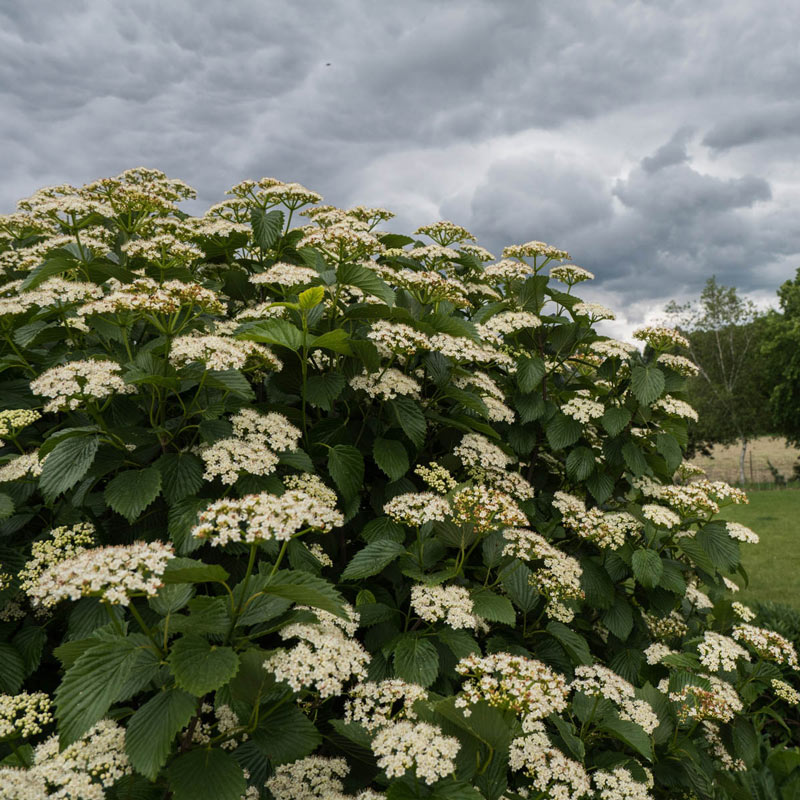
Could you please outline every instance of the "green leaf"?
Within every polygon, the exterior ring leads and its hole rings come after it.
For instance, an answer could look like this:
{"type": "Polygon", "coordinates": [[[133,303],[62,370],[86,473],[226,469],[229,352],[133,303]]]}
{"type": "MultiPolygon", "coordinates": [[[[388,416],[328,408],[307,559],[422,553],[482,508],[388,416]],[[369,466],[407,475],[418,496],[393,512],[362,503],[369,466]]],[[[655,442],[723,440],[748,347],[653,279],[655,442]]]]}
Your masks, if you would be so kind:
{"type": "Polygon", "coordinates": [[[161,580],[166,584],[181,583],[225,582],[230,574],[220,565],[205,564],[201,561],[189,558],[175,557],[168,562],[161,580]]]}
{"type": "Polygon", "coordinates": [[[15,507],[13,500],[8,494],[0,494],[0,520],[4,520],[7,519],[13,515],[15,507]]]}
{"type": "Polygon", "coordinates": [[[352,355],[353,353],[349,343],[349,335],[343,328],[338,328],[315,337],[309,342],[309,348],[322,348],[331,350],[346,355],[352,355]]]}
{"type": "Polygon", "coordinates": [[[665,381],[664,374],[658,368],[650,366],[649,367],[637,366],[632,369],[631,374],[631,390],[638,401],[643,405],[648,405],[661,396],[665,386],[665,381]]]}
{"type": "Polygon", "coordinates": [[[251,208],[250,215],[254,241],[263,250],[269,250],[273,248],[277,242],[281,234],[284,223],[284,216],[282,211],[278,210],[272,210],[268,212],[258,208],[251,208]]]}
{"type": "Polygon", "coordinates": [[[631,419],[631,413],[625,407],[609,406],[605,411],[601,419],[601,422],[604,428],[612,437],[617,435],[627,426],[631,419]]]}
{"type": "Polygon", "coordinates": [[[301,310],[308,311],[320,304],[324,298],[325,290],[323,286],[315,286],[301,292],[298,296],[298,303],[301,310]]]}
{"type": "Polygon", "coordinates": [[[12,640],[12,645],[22,657],[25,675],[30,675],[39,665],[47,638],[47,633],[44,627],[39,627],[35,625],[28,625],[18,630],[12,640]]]}
{"type": "Polygon", "coordinates": [[[381,516],[372,519],[365,525],[360,534],[363,539],[369,543],[385,539],[397,542],[403,542],[406,535],[405,530],[401,525],[390,518],[381,516]]]}
{"type": "Polygon", "coordinates": [[[306,401],[311,405],[327,411],[331,410],[334,402],[339,396],[346,385],[346,380],[343,374],[336,372],[309,376],[306,385],[306,401]]]}
{"type": "Polygon", "coordinates": [[[78,268],[79,262],[75,259],[63,257],[53,257],[40,264],[31,271],[26,277],[20,286],[19,291],[26,291],[35,288],[49,278],[78,268]]]}
{"type": "Polygon", "coordinates": [[[168,503],[173,504],[197,492],[203,484],[203,464],[197,456],[189,453],[165,453],[154,463],[161,473],[161,490],[168,503]]]}
{"type": "Polygon", "coordinates": [[[480,648],[476,640],[465,630],[459,629],[457,630],[446,626],[437,632],[437,638],[452,652],[456,659],[461,659],[473,653],[480,653],[480,648]]]}
{"type": "Polygon", "coordinates": [[[328,469],[333,480],[345,499],[351,499],[360,493],[364,478],[364,462],[360,451],[352,445],[335,445],[328,451],[328,469]]]}
{"type": "Polygon", "coordinates": [[[240,371],[235,369],[229,369],[227,370],[210,370],[206,372],[206,385],[213,388],[221,389],[226,392],[239,399],[251,402],[255,401],[255,396],[251,386],[244,374],[240,371]]]}
{"type": "Polygon", "coordinates": [[[252,735],[253,739],[267,758],[275,765],[293,762],[310,754],[322,743],[322,737],[315,726],[295,704],[291,703],[281,706],[272,712],[266,711],[267,716],[252,735]]]}
{"type": "Polygon", "coordinates": [[[116,475],[105,488],[104,496],[107,504],[115,511],[123,516],[130,522],[135,521],[144,509],[152,503],[161,491],[161,474],[156,465],[138,470],[127,470],[116,475]]]}
{"type": "Polygon", "coordinates": [[[656,437],[656,450],[664,459],[669,470],[673,471],[677,469],[680,465],[683,459],[683,455],[680,446],[675,438],[668,434],[658,434],[656,437]]]}
{"type": "Polygon", "coordinates": [[[79,738],[105,715],[130,675],[137,656],[137,646],[133,640],[115,636],[112,640],[100,642],[84,650],[67,671],[55,694],[56,708],[61,744],[65,746],[79,738]]]}
{"type": "Polygon", "coordinates": [[[574,663],[586,665],[591,664],[593,660],[586,641],[583,636],[562,623],[555,621],[550,621],[547,626],[547,630],[565,649],[574,663]]]}
{"type": "Polygon", "coordinates": [[[400,441],[380,438],[376,438],[373,447],[373,458],[382,471],[393,481],[398,479],[405,475],[409,468],[409,458],[405,447],[400,441]]]}
{"type": "Polygon", "coordinates": [[[704,526],[696,535],[695,539],[701,546],[715,566],[721,570],[730,572],[735,570],[740,561],[740,551],[738,542],[729,536],[725,522],[719,521],[713,521],[704,526]]]}
{"type": "Polygon", "coordinates": [[[621,596],[617,595],[612,606],[601,616],[601,621],[609,630],[612,633],[623,642],[628,638],[633,627],[633,615],[630,607],[627,601],[621,596]]]}
{"type": "Polygon", "coordinates": [[[248,325],[236,338],[281,346],[296,352],[300,350],[304,342],[303,332],[289,321],[280,319],[269,319],[248,325]]]}
{"type": "Polygon", "coordinates": [[[193,586],[187,583],[177,583],[173,584],[165,584],[160,587],[155,595],[148,598],[148,604],[153,611],[163,616],[175,613],[185,606],[192,597],[194,592],[193,586]]]}
{"type": "Polygon", "coordinates": [[[344,619],[348,618],[343,606],[344,601],[340,593],[327,581],[322,578],[300,571],[281,570],[274,574],[267,585],[261,590],[265,593],[281,597],[301,605],[307,605],[324,610],[344,619]]]}
{"type": "Polygon", "coordinates": [[[247,787],[242,768],[230,754],[218,748],[198,748],[179,755],[166,769],[173,800],[239,800],[244,794],[247,787]]]}
{"type": "Polygon", "coordinates": [[[646,588],[654,588],[660,581],[663,571],[663,566],[661,557],[655,550],[647,549],[638,549],[633,553],[632,560],[632,569],[635,577],[640,584],[646,588]]]}
{"type": "Polygon", "coordinates": [[[166,761],[177,733],[187,726],[197,709],[197,698],[178,689],[170,688],[156,694],[133,714],[129,721],[126,729],[125,748],[132,765],[139,773],[154,781],[166,761]]]}
{"type": "Polygon", "coordinates": [[[46,499],[51,501],[60,494],[68,490],[84,477],[89,470],[95,458],[99,444],[99,438],[95,436],[86,437],[72,437],[59,442],[48,455],[42,466],[42,470],[39,480],[39,485],[46,499]]]}
{"type": "Polygon", "coordinates": [[[407,635],[399,641],[394,650],[394,668],[396,676],[410,683],[416,683],[424,687],[430,686],[437,678],[439,666],[439,657],[435,647],[430,641],[411,635],[407,635]]]}
{"type": "Polygon", "coordinates": [[[348,261],[337,268],[337,280],[339,284],[354,286],[366,293],[377,297],[390,306],[394,305],[395,295],[391,288],[373,271],[356,263],[348,261]]]}
{"type": "Polygon", "coordinates": [[[424,414],[419,404],[410,397],[401,396],[389,401],[389,406],[392,410],[400,427],[413,444],[419,449],[424,445],[427,425],[424,414]]]}
{"type": "Polygon", "coordinates": [[[176,633],[215,634],[218,635],[226,632],[230,622],[230,614],[228,604],[225,597],[213,597],[201,595],[190,600],[188,604],[189,615],[172,615],[169,630],[176,633]]]}
{"type": "Polygon", "coordinates": [[[19,691],[26,676],[25,662],[22,655],[12,644],[5,642],[0,642],[0,692],[12,695],[16,695],[19,691]]]}
{"type": "Polygon", "coordinates": [[[472,595],[473,611],[476,616],[495,622],[513,626],[516,620],[516,614],[509,599],[485,589],[481,589],[472,595]]]}
{"type": "Polygon", "coordinates": [[[650,738],[640,726],[635,723],[608,716],[599,721],[599,728],[633,749],[649,761],[653,761],[653,750],[650,738]]]}
{"type": "Polygon", "coordinates": [[[568,476],[573,479],[579,481],[585,480],[593,471],[595,467],[595,457],[592,451],[586,447],[577,447],[570,451],[567,457],[566,464],[566,468],[568,476]]]}
{"type": "Polygon", "coordinates": [[[633,475],[638,477],[646,473],[648,469],[648,464],[641,449],[632,441],[627,441],[622,448],[622,454],[626,465],[633,475]]]}
{"type": "Polygon", "coordinates": [[[515,559],[500,573],[501,584],[511,600],[523,613],[528,613],[534,609],[539,601],[539,594],[532,586],[530,582],[532,572],[522,561],[515,559]]]}
{"type": "Polygon", "coordinates": [[[215,690],[226,684],[237,673],[240,660],[232,648],[210,644],[204,637],[196,634],[186,634],[176,641],[172,646],[168,660],[177,684],[181,688],[198,697],[215,690]]]}
{"type": "Polygon", "coordinates": [[[184,554],[192,552],[203,545],[203,540],[192,535],[192,530],[197,523],[198,514],[208,506],[209,501],[203,498],[187,497],[172,505],[169,510],[167,530],[170,538],[174,543],[179,554],[184,554]]]}
{"type": "Polygon", "coordinates": [[[614,479],[605,473],[597,473],[586,480],[586,486],[598,504],[602,504],[612,495],[614,488],[614,479]]]}
{"type": "Polygon", "coordinates": [[[407,551],[403,544],[385,540],[379,540],[367,545],[354,556],[348,564],[341,576],[343,580],[354,580],[378,574],[390,563],[407,551]]]}
{"type": "Polygon", "coordinates": [[[517,363],[517,382],[519,387],[522,392],[527,394],[537,388],[546,373],[546,369],[543,360],[536,356],[521,356],[517,363]]]}
{"type": "Polygon", "coordinates": [[[583,430],[581,423],[574,419],[560,412],[554,415],[545,427],[545,430],[550,447],[555,450],[562,450],[574,444],[581,437],[583,430]]]}
{"type": "Polygon", "coordinates": [[[610,608],[613,603],[615,594],[614,585],[610,577],[604,567],[591,558],[585,557],[580,561],[582,570],[581,579],[581,587],[585,594],[585,599],[588,606],[602,610],[610,608]]]}

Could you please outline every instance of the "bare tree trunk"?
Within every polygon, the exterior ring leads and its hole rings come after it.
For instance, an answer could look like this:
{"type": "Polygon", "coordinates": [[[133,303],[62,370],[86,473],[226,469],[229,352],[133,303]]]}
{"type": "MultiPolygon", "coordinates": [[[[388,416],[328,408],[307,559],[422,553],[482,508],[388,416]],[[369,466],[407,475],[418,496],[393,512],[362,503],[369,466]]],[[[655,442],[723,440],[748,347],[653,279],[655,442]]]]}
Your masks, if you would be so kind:
{"type": "Polygon", "coordinates": [[[745,460],[748,442],[748,438],[742,437],[741,441],[742,447],[740,454],[739,465],[739,480],[740,484],[744,484],[746,482],[745,471],[745,460]]]}

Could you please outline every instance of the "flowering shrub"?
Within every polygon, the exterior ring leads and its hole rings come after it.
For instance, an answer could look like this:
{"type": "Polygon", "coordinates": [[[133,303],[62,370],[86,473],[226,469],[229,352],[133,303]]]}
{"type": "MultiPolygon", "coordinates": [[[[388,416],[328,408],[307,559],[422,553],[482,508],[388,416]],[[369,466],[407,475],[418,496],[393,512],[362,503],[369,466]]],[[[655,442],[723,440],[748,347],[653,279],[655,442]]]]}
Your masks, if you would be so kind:
{"type": "MultiPolygon", "coordinates": [[[[537,241],[505,248],[499,261],[453,222],[428,224],[409,237],[379,230],[392,214],[382,209],[336,209],[302,186],[269,179],[242,182],[202,217],[186,216],[177,205],[193,191],[155,171],[138,169],[79,188],[60,186],[38,192],[0,220],[0,435],[0,798],[173,798],[177,800],[304,800],[742,797],[742,770],[762,766],[765,726],[799,698],[796,649],[731,598],[743,548],[757,540],[753,531],[713,519],[723,505],[747,501],[741,491],[703,478],[681,460],[690,409],[683,384],[694,369],[675,330],[647,327],[636,333],[646,349],[598,336],[592,324],[613,314],[573,293],[592,273],[568,263],[568,253],[537,241]]],[[[786,792],[798,786],[796,751],[783,749],[779,765],[786,792]]]]}

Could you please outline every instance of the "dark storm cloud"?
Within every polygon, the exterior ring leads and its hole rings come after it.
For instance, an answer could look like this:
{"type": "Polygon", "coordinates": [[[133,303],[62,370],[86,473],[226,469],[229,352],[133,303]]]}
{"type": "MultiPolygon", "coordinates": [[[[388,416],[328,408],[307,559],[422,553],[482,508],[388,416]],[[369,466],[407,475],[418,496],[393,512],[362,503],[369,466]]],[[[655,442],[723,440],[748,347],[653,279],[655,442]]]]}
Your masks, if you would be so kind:
{"type": "Polygon", "coordinates": [[[800,7],[773,0],[717,0],[701,4],[687,0],[565,0],[555,3],[485,0],[385,3],[351,0],[270,1],[256,0],[78,0],[71,2],[0,3],[0,211],[44,184],[87,181],[143,163],[189,181],[201,194],[192,211],[218,200],[224,189],[243,178],[273,175],[321,190],[329,202],[397,205],[400,225],[418,225],[440,214],[468,222],[496,250],[509,241],[540,238],[562,244],[598,273],[598,289],[657,302],[667,291],[694,291],[710,272],[755,291],[786,275],[792,257],[800,252],[790,209],[800,177],[786,176],[785,163],[800,117],[794,98],[800,77],[796,38],[800,7]],[[784,139],[779,156],[752,147],[784,139]],[[703,154],[715,155],[712,171],[703,154]]]}

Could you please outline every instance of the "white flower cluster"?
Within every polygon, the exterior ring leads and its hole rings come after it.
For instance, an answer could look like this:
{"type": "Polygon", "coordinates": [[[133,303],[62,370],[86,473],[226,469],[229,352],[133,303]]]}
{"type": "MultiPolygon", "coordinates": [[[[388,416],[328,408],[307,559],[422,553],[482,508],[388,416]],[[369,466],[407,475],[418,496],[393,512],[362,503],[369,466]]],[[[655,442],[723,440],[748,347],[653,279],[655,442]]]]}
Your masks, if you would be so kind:
{"type": "Polygon", "coordinates": [[[693,377],[699,375],[699,366],[689,359],[682,356],[665,353],[661,353],[657,359],[657,363],[662,364],[672,370],[683,376],[693,377]]]}
{"type": "Polygon", "coordinates": [[[503,311],[493,315],[484,323],[478,326],[479,332],[485,336],[491,337],[495,335],[503,336],[512,334],[520,330],[528,330],[541,326],[541,320],[531,312],[521,311],[503,311]]]}
{"type": "Polygon", "coordinates": [[[766,660],[773,661],[778,664],[784,664],[798,670],[798,659],[794,644],[776,632],[747,624],[741,624],[734,627],[733,632],[733,638],[744,643],[755,651],[757,655],[766,660]]]}
{"type": "Polygon", "coordinates": [[[276,681],[287,683],[296,693],[305,690],[316,692],[323,698],[341,695],[347,682],[354,678],[362,680],[366,677],[366,666],[370,660],[370,655],[353,636],[357,627],[357,613],[348,608],[349,620],[344,620],[322,610],[314,609],[319,623],[294,623],[280,630],[281,639],[300,639],[298,643],[288,650],[279,650],[264,661],[264,668],[274,674],[276,681]]]}
{"type": "Polygon", "coordinates": [[[662,398],[660,398],[653,403],[652,407],[662,410],[668,415],[691,420],[697,422],[699,417],[695,409],[688,403],[679,399],[675,398],[670,395],[667,395],[662,398]]]}
{"type": "Polygon", "coordinates": [[[26,738],[40,734],[43,728],[53,720],[51,700],[47,694],[40,692],[29,693],[25,690],[15,695],[0,694],[0,740],[19,737],[26,738]]]}
{"type": "Polygon", "coordinates": [[[646,770],[647,778],[646,782],[636,781],[628,769],[620,766],[615,768],[611,771],[597,771],[593,777],[595,787],[598,791],[597,800],[654,800],[649,790],[654,786],[652,775],[646,770]]]}
{"type": "Polygon", "coordinates": [[[642,507],[642,515],[656,526],[671,529],[681,524],[681,518],[677,513],[666,507],[658,504],[644,504],[642,507]]]}
{"type": "Polygon", "coordinates": [[[479,343],[465,337],[459,337],[439,332],[430,338],[430,349],[458,362],[472,362],[486,364],[493,362],[500,366],[511,367],[515,361],[506,353],[488,344],[479,343]]]}
{"type": "Polygon", "coordinates": [[[659,326],[646,326],[633,331],[633,337],[644,342],[655,350],[662,351],[676,346],[689,348],[690,344],[688,340],[678,331],[671,328],[659,326]]]}
{"type": "Polygon", "coordinates": [[[784,681],[777,679],[772,679],[771,684],[777,697],[792,705],[796,705],[800,704],[800,692],[794,689],[791,685],[784,681]]]}
{"type": "Polygon", "coordinates": [[[277,262],[263,272],[251,276],[249,281],[255,284],[269,284],[290,287],[297,287],[308,284],[319,278],[319,273],[314,269],[307,267],[281,262],[277,262]]]}
{"type": "Polygon", "coordinates": [[[122,368],[116,361],[99,360],[78,360],[50,368],[29,384],[33,393],[50,399],[44,406],[44,412],[52,412],[64,409],[74,410],[84,404],[88,398],[103,399],[115,393],[128,394],[136,392],[136,387],[125,383],[120,374],[122,368]]]}
{"type": "Polygon", "coordinates": [[[685,599],[698,610],[701,611],[713,609],[714,604],[708,596],[698,588],[695,581],[691,581],[686,585],[685,599]]]}
{"type": "Polygon", "coordinates": [[[623,545],[629,537],[638,533],[642,527],[641,523],[630,513],[622,511],[605,512],[596,507],[587,510],[583,500],[573,495],[559,491],[554,493],[552,504],[561,514],[563,523],[581,537],[596,543],[598,547],[615,549],[623,545]]]}
{"type": "Polygon", "coordinates": [[[133,772],[125,752],[125,730],[115,722],[106,719],[97,723],[79,740],[60,750],[58,736],[52,736],[33,749],[33,765],[27,770],[0,766],[0,800],[43,800],[48,797],[57,800],[105,800],[107,790],[123,777],[133,772]]]}
{"type": "Polygon", "coordinates": [[[233,339],[229,337],[216,335],[186,335],[173,339],[168,360],[176,367],[193,362],[204,362],[209,369],[216,370],[243,369],[248,361],[257,365],[279,371],[282,367],[282,363],[267,347],[251,341],[233,339]]]}
{"type": "Polygon", "coordinates": [[[395,368],[383,369],[380,373],[368,373],[364,371],[361,375],[352,377],[349,382],[351,387],[356,390],[363,390],[369,397],[384,400],[390,400],[402,395],[420,399],[421,387],[418,381],[395,368]]]}
{"type": "Polygon", "coordinates": [[[428,786],[452,774],[456,769],[455,760],[460,748],[460,742],[454,737],[443,735],[441,729],[428,723],[401,720],[391,723],[379,731],[373,740],[371,746],[379,767],[383,769],[388,777],[398,777],[413,769],[417,777],[423,779],[428,786]]]}
{"type": "Polygon", "coordinates": [[[584,281],[594,279],[594,274],[583,268],[573,264],[555,266],[549,270],[550,277],[567,284],[571,286],[584,281]]]}
{"type": "Polygon", "coordinates": [[[62,307],[91,298],[95,299],[103,296],[103,290],[93,283],[69,281],[59,277],[53,277],[44,282],[34,289],[20,291],[22,280],[12,281],[0,287],[0,316],[22,314],[32,308],[62,307]]]}
{"type": "Polygon", "coordinates": [[[562,405],[560,409],[562,413],[570,417],[583,424],[587,424],[592,420],[602,417],[605,411],[605,406],[601,403],[584,396],[575,396],[562,405]]]}
{"type": "Polygon", "coordinates": [[[720,734],[720,725],[709,720],[703,720],[701,723],[703,730],[703,738],[708,742],[710,751],[715,758],[719,761],[724,769],[731,771],[742,771],[746,770],[746,763],[741,759],[735,759],[729,752],[724,743],[720,734]]]}
{"type": "Polygon", "coordinates": [[[128,606],[131,596],[140,594],[154,596],[162,585],[161,578],[169,561],[174,555],[172,545],[156,541],[87,549],[47,568],[39,574],[38,578],[28,591],[28,595],[34,605],[50,606],[64,599],[77,600],[84,596],[99,596],[105,603],[128,606]]]}
{"type": "Polygon", "coordinates": [[[585,595],[581,587],[582,569],[578,560],[564,553],[535,532],[524,528],[507,528],[502,533],[507,543],[503,550],[503,555],[510,555],[525,561],[543,560],[544,566],[532,573],[531,582],[547,600],[545,611],[548,617],[567,623],[573,620],[575,611],[566,604],[573,600],[583,599],[585,595]]]}
{"type": "Polygon", "coordinates": [[[526,735],[512,740],[509,753],[509,768],[516,772],[523,772],[532,781],[532,785],[540,797],[558,798],[558,800],[579,800],[586,797],[591,788],[589,776],[583,766],[578,762],[568,758],[557,748],[553,746],[541,721],[526,717],[522,724],[526,735]]]}
{"type": "Polygon", "coordinates": [[[418,584],[411,587],[411,594],[410,605],[414,612],[425,622],[432,623],[443,621],[450,627],[455,629],[474,628],[479,625],[479,619],[473,614],[473,602],[469,592],[466,588],[459,586],[430,586],[422,584],[418,584]]]}
{"type": "Polygon", "coordinates": [[[615,358],[625,361],[636,348],[628,343],[612,339],[604,339],[592,342],[589,346],[590,350],[606,358],[615,358]]]}
{"type": "Polygon", "coordinates": [[[731,605],[733,611],[743,622],[748,623],[756,619],[756,613],[752,609],[738,601],[734,601],[731,605]]]}
{"type": "Polygon", "coordinates": [[[330,502],[330,495],[323,499],[302,489],[289,489],[279,496],[268,493],[246,495],[238,499],[226,498],[213,502],[198,515],[198,523],[192,530],[192,536],[209,541],[214,546],[224,546],[231,542],[253,543],[270,540],[286,541],[298,533],[310,530],[326,532],[343,524],[343,517],[330,502]]]}
{"type": "Polygon", "coordinates": [[[111,287],[110,293],[99,299],[92,301],[78,308],[78,313],[85,316],[96,314],[116,314],[122,312],[140,312],[144,314],[173,314],[184,308],[199,312],[214,313],[222,313],[224,309],[221,301],[214,292],[198,284],[172,280],[161,283],[146,277],[141,277],[128,284],[121,284],[110,281],[106,284],[111,287]]]}
{"type": "Polygon", "coordinates": [[[668,694],[669,699],[676,704],[676,712],[681,722],[689,720],[696,721],[710,719],[726,722],[731,721],[735,715],[743,709],[743,704],[736,690],[732,685],[713,675],[699,675],[700,679],[708,682],[709,688],[700,685],[688,684],[677,690],[669,691],[669,680],[665,678],[658,685],[659,690],[668,694]]]}
{"type": "Polygon", "coordinates": [[[252,409],[245,409],[231,419],[234,437],[221,439],[202,449],[200,453],[206,467],[203,477],[208,481],[218,477],[226,484],[234,484],[241,473],[257,475],[270,475],[278,465],[279,459],[274,451],[295,450],[303,434],[282,415],[275,412],[263,415],[252,409]]]}
{"type": "Polygon", "coordinates": [[[450,506],[446,499],[436,494],[428,492],[398,494],[383,506],[384,513],[399,523],[412,527],[420,527],[428,522],[443,521],[450,515],[450,506]]]}
{"type": "Polygon", "coordinates": [[[540,661],[504,652],[499,652],[483,656],[472,654],[460,660],[455,668],[457,673],[465,677],[456,705],[464,710],[464,714],[468,715],[470,706],[482,701],[499,708],[511,710],[518,715],[532,719],[541,719],[566,708],[569,689],[565,678],[540,661]]]}
{"type": "Polygon", "coordinates": [[[659,663],[666,657],[670,655],[675,655],[678,651],[673,650],[663,643],[654,642],[645,649],[644,653],[647,664],[654,665],[659,663]]]}
{"type": "Polygon", "coordinates": [[[585,316],[590,318],[594,322],[602,320],[612,320],[616,319],[616,315],[612,310],[601,304],[584,302],[580,302],[573,305],[571,311],[574,316],[585,316]]]}
{"type": "Polygon", "coordinates": [[[659,639],[667,639],[683,637],[688,631],[688,627],[684,619],[679,612],[673,610],[669,614],[662,617],[647,613],[643,613],[642,617],[652,636],[659,639]]]}
{"type": "Polygon", "coordinates": [[[630,683],[604,665],[579,665],[575,670],[575,678],[571,685],[572,689],[590,696],[605,698],[618,706],[620,718],[633,722],[641,727],[649,735],[659,726],[659,719],[648,702],[635,698],[635,689],[630,683]]]}
{"type": "MultiPolygon", "coordinates": [[[[60,526],[50,531],[48,539],[33,542],[31,549],[31,557],[18,574],[21,590],[27,594],[31,593],[45,570],[55,565],[85,552],[87,548],[95,543],[95,527],[90,523],[81,523],[71,526],[60,526]]],[[[43,597],[40,604],[43,608],[54,605],[57,601],[50,597],[43,597]]]]}
{"type": "Polygon", "coordinates": [[[733,539],[740,541],[744,543],[755,544],[759,544],[759,536],[749,528],[740,523],[730,521],[726,521],[726,526],[729,536],[733,539]]]}
{"type": "Polygon", "coordinates": [[[499,285],[524,280],[531,275],[533,270],[525,263],[508,259],[504,259],[494,264],[486,265],[482,276],[489,284],[499,285]]]}
{"type": "MultiPolygon", "coordinates": [[[[8,410],[0,411],[0,437],[5,436],[13,435],[18,431],[38,420],[42,416],[37,410],[21,409],[8,410]]],[[[0,438],[0,448],[5,444],[0,438]]]]}
{"type": "Polygon", "coordinates": [[[697,645],[701,664],[707,669],[713,672],[721,671],[735,671],[737,659],[751,660],[748,652],[729,637],[712,631],[706,631],[702,642],[697,645]]]}
{"type": "Polygon", "coordinates": [[[428,349],[430,342],[428,335],[418,331],[410,325],[386,320],[377,320],[371,324],[371,328],[367,334],[367,338],[375,343],[382,355],[388,356],[392,353],[411,354],[423,349],[428,349]]]}
{"type": "Polygon", "coordinates": [[[459,445],[454,448],[453,453],[469,469],[492,470],[503,471],[515,460],[507,454],[501,448],[493,443],[486,437],[477,433],[467,433],[462,439],[459,445]]]}
{"type": "Polygon", "coordinates": [[[522,526],[528,524],[528,519],[511,496],[492,487],[481,484],[477,484],[459,489],[452,498],[452,510],[451,514],[453,522],[459,525],[471,525],[476,533],[483,534],[497,528],[522,526]]]}
{"type": "Polygon", "coordinates": [[[439,493],[444,494],[454,489],[457,485],[456,481],[448,470],[435,462],[432,462],[428,465],[417,465],[414,470],[415,474],[419,475],[430,488],[439,493]]]}
{"type": "Polygon", "coordinates": [[[346,722],[357,722],[369,731],[374,730],[399,719],[409,719],[414,720],[418,717],[413,708],[415,702],[427,699],[427,693],[423,687],[397,679],[387,679],[379,682],[361,682],[349,690],[345,705],[344,718],[346,722]]]}
{"type": "Polygon", "coordinates": [[[518,259],[543,257],[547,260],[565,260],[569,258],[569,254],[565,251],[540,241],[530,241],[523,244],[505,246],[502,252],[503,258],[514,258],[518,259]]]}
{"type": "Polygon", "coordinates": [[[350,772],[345,758],[326,758],[312,755],[287,764],[278,765],[272,777],[267,780],[266,787],[276,800],[344,800],[343,784],[341,779],[350,772]]]}

